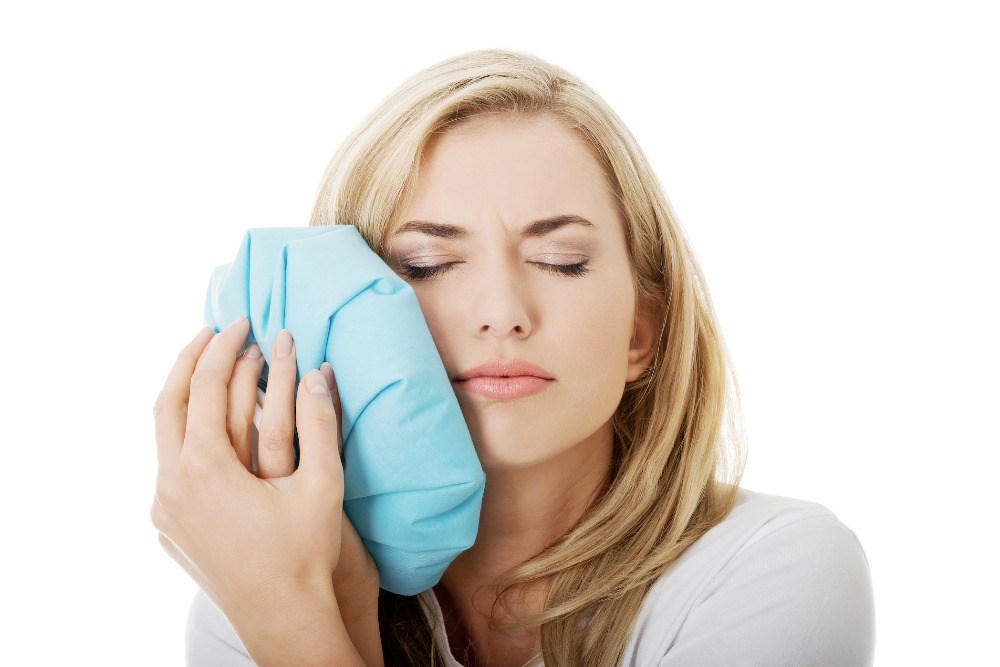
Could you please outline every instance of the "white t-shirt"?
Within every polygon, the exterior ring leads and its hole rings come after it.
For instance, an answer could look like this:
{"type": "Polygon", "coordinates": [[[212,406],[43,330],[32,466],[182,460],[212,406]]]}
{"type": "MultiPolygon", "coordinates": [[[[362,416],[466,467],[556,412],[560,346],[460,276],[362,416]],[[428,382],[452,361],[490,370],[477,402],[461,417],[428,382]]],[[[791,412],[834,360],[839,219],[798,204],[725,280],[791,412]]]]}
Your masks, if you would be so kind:
{"type": "MultiPolygon", "coordinates": [[[[741,490],[738,503],[729,516],[694,543],[658,580],[643,603],[622,667],[788,666],[809,667],[859,667],[872,665],[875,639],[872,586],[866,558],[857,537],[828,510],[818,504],[741,490]]],[[[187,662],[190,667],[250,667],[253,663],[225,618],[200,591],[192,604],[187,627],[187,662]]],[[[439,607],[432,591],[421,594],[436,616],[435,629],[439,646],[448,647],[439,607]]],[[[462,667],[445,648],[447,667],[462,667]]]]}

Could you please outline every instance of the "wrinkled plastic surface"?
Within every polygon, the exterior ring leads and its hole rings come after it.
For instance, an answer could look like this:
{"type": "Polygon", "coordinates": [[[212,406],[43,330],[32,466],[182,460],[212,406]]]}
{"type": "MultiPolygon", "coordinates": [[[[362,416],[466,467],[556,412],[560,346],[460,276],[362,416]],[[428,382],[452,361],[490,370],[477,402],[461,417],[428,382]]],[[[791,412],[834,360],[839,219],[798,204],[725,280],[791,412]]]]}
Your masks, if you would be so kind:
{"type": "Polygon", "coordinates": [[[454,557],[474,543],[485,479],[455,396],[412,289],[373,253],[353,226],[324,227],[249,229],[234,261],[214,270],[205,305],[205,323],[218,331],[236,319],[247,315],[252,328],[246,344],[257,341],[268,363],[276,334],[287,327],[295,341],[299,378],[327,360],[334,369],[342,405],[343,456],[345,475],[345,510],[377,564],[383,589],[410,596],[434,586],[454,557]]]}

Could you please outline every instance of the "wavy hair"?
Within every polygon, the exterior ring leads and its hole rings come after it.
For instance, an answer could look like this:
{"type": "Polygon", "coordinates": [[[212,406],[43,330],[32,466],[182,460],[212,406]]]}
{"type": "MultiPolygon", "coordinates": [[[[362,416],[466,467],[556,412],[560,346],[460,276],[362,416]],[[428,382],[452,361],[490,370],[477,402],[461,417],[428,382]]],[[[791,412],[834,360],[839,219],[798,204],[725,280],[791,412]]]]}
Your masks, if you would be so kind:
{"type": "MultiPolygon", "coordinates": [[[[695,255],[651,166],[629,130],[599,95],[576,76],[533,55],[503,50],[483,50],[450,58],[411,77],[381,102],[339,148],[323,176],[310,225],[353,224],[376,252],[385,257],[387,236],[412,197],[422,153],[430,137],[467,118],[484,113],[547,115],[582,137],[602,165],[623,219],[637,298],[659,315],[663,325],[654,358],[640,377],[627,385],[613,419],[615,437],[612,464],[602,493],[564,536],[496,581],[498,599],[530,581],[548,581],[547,596],[541,613],[506,627],[540,625],[543,660],[548,667],[579,665],[610,667],[620,665],[644,599],[653,583],[692,543],[725,518],[734,505],[744,459],[737,390],[730,362],[695,255]]],[[[441,662],[441,649],[417,600],[381,593],[380,621],[387,664],[429,665],[441,662]]]]}

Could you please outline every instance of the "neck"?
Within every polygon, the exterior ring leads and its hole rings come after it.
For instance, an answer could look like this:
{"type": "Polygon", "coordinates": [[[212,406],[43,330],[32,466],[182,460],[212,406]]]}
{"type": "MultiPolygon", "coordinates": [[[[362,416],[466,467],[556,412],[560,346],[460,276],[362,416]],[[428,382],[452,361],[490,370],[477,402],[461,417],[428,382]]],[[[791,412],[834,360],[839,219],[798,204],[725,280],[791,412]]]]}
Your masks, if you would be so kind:
{"type": "Polygon", "coordinates": [[[580,518],[600,491],[610,468],[613,444],[613,431],[610,421],[590,437],[557,457],[529,467],[509,469],[486,469],[486,483],[477,538],[474,545],[454,560],[435,589],[446,617],[449,640],[454,649],[469,647],[475,663],[504,664],[508,655],[514,665],[523,653],[529,659],[539,648],[539,627],[526,628],[499,636],[489,628],[491,610],[496,625],[504,625],[540,612],[545,598],[547,581],[536,582],[503,598],[508,608],[496,604],[495,583],[498,577],[534,556],[565,534],[580,518]]]}

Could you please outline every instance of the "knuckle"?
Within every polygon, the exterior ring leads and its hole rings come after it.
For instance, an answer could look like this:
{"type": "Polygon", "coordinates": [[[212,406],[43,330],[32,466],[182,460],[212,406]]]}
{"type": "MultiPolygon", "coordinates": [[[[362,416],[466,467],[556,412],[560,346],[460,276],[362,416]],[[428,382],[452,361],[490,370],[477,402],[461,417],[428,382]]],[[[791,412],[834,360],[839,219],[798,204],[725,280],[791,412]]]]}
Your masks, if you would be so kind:
{"type": "Polygon", "coordinates": [[[201,389],[210,388],[217,384],[217,378],[207,369],[203,366],[200,365],[191,376],[190,385],[192,391],[201,389]]]}
{"type": "Polygon", "coordinates": [[[248,415],[244,410],[234,409],[231,403],[227,410],[227,427],[230,437],[237,435],[242,436],[248,429],[250,422],[248,415]]]}
{"type": "Polygon", "coordinates": [[[191,390],[192,392],[202,389],[216,389],[221,385],[225,390],[226,385],[226,381],[223,377],[219,368],[211,364],[199,363],[191,375],[191,390]]]}
{"type": "Polygon", "coordinates": [[[245,441],[249,436],[249,425],[247,421],[242,419],[236,419],[228,422],[227,427],[227,434],[231,444],[234,444],[245,441]]]}
{"type": "Polygon", "coordinates": [[[168,398],[165,396],[162,390],[154,402],[152,407],[152,411],[154,422],[162,419],[167,411],[168,398]]]}
{"type": "Polygon", "coordinates": [[[342,486],[337,484],[335,480],[329,477],[323,476],[310,480],[306,487],[306,491],[308,499],[308,505],[313,508],[321,514],[339,513],[343,506],[343,491],[342,486]]]}
{"type": "Polygon", "coordinates": [[[208,476],[212,470],[212,466],[205,456],[189,450],[194,449],[185,447],[186,452],[182,449],[182,455],[179,462],[179,467],[183,476],[197,480],[208,476]]]}
{"type": "Polygon", "coordinates": [[[166,481],[162,479],[158,479],[156,486],[154,505],[154,509],[158,508],[163,511],[172,512],[180,510],[183,506],[184,496],[177,484],[166,481]]]}
{"type": "Polygon", "coordinates": [[[180,476],[184,483],[179,491],[183,494],[179,501],[187,504],[193,502],[192,493],[201,494],[217,485],[220,472],[220,457],[210,451],[204,451],[200,448],[191,447],[182,452],[179,463],[180,476]]]}
{"type": "Polygon", "coordinates": [[[150,519],[153,526],[161,533],[167,529],[167,519],[169,515],[158,499],[153,501],[150,511],[150,519]]]}
{"type": "Polygon", "coordinates": [[[342,470],[337,470],[324,474],[311,476],[306,484],[307,492],[313,499],[319,506],[342,508],[344,497],[344,487],[342,470]]]}
{"type": "Polygon", "coordinates": [[[196,360],[201,349],[196,350],[194,346],[194,342],[191,342],[180,349],[175,359],[175,364],[185,364],[196,360]]]}
{"type": "Polygon", "coordinates": [[[294,433],[293,429],[290,424],[278,423],[272,424],[262,425],[262,430],[258,441],[260,446],[270,449],[281,449],[289,446],[293,439],[294,433]]]}
{"type": "Polygon", "coordinates": [[[321,410],[305,411],[301,418],[309,428],[317,430],[333,432],[336,425],[336,418],[332,410],[322,409],[321,410]]]}

